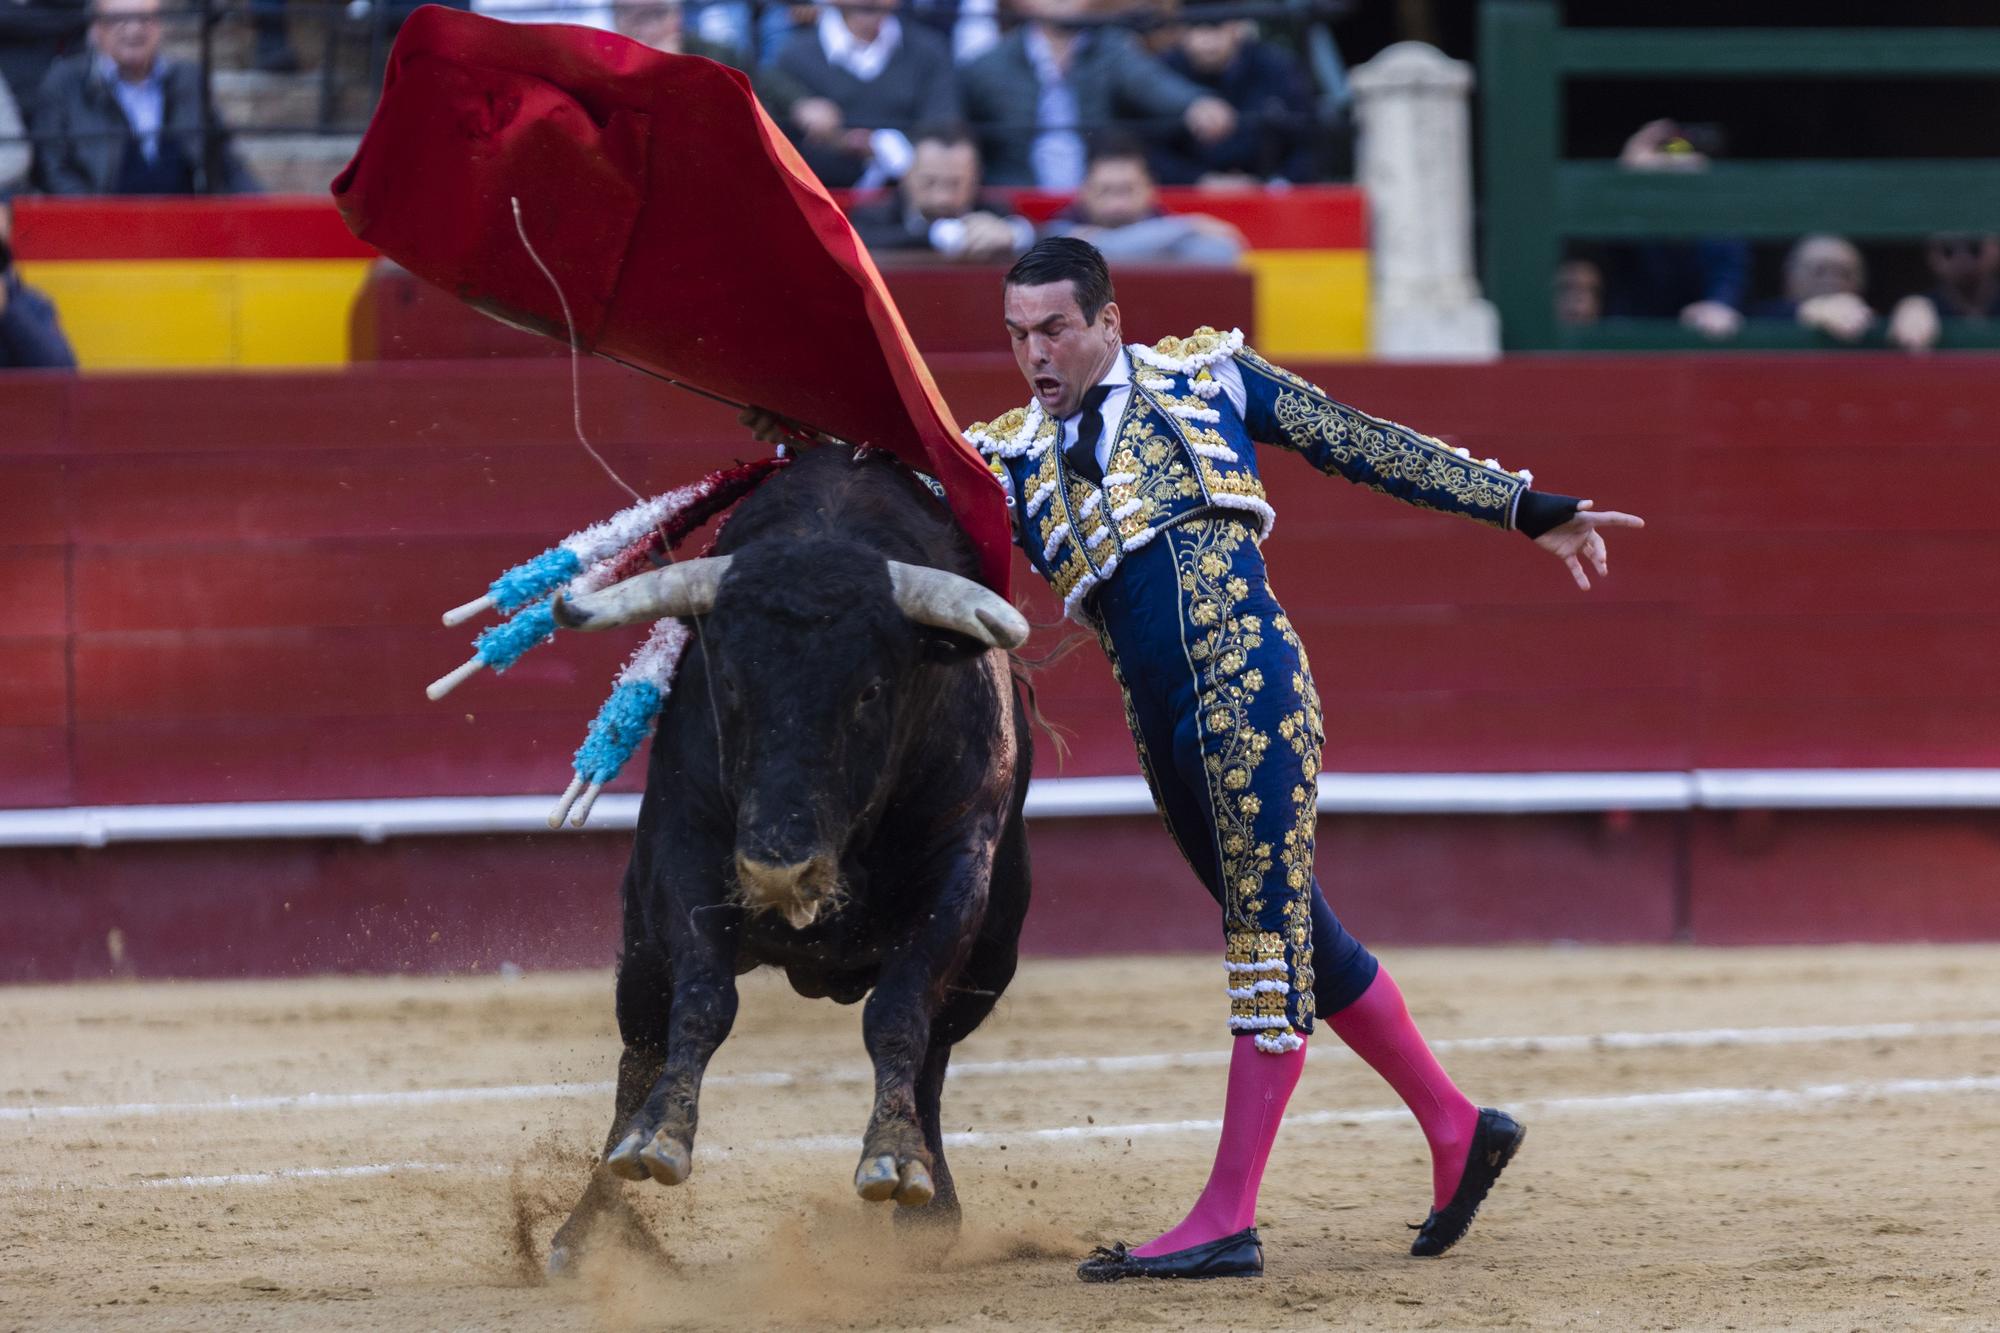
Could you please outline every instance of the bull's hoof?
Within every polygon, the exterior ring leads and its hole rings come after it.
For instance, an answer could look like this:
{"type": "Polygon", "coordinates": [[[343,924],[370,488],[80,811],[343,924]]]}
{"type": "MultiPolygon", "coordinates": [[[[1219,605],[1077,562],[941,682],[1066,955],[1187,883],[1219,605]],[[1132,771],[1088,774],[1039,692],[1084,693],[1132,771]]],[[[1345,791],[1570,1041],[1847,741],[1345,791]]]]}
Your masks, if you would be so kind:
{"type": "Polygon", "coordinates": [[[899,1174],[900,1183],[893,1196],[897,1204],[904,1207],[919,1207],[930,1203],[936,1192],[930,1173],[920,1161],[912,1160],[903,1164],[899,1174]]]}
{"type": "Polygon", "coordinates": [[[566,1279],[576,1277],[582,1256],[568,1245],[556,1244],[551,1247],[546,1266],[546,1274],[552,1279],[566,1279]]]}
{"type": "Polygon", "coordinates": [[[661,1129],[639,1153],[647,1173],[656,1181],[664,1185],[678,1185],[687,1179],[692,1169],[691,1148],[685,1143],[661,1129]]]}
{"type": "Polygon", "coordinates": [[[855,1174],[855,1188],[860,1197],[871,1202],[882,1202],[892,1199],[905,1207],[918,1207],[928,1203],[937,1193],[930,1173],[923,1163],[913,1158],[899,1164],[894,1154],[882,1154],[863,1159],[855,1174]]]}
{"type": "Polygon", "coordinates": [[[645,1180],[649,1173],[641,1154],[647,1142],[643,1136],[635,1131],[624,1138],[606,1157],[605,1164],[612,1173],[622,1179],[635,1182],[645,1180]]]}
{"type": "Polygon", "coordinates": [[[901,1187],[896,1160],[892,1155],[886,1154],[863,1159],[855,1174],[855,1188],[860,1197],[871,1202],[881,1202],[893,1198],[901,1187]]]}

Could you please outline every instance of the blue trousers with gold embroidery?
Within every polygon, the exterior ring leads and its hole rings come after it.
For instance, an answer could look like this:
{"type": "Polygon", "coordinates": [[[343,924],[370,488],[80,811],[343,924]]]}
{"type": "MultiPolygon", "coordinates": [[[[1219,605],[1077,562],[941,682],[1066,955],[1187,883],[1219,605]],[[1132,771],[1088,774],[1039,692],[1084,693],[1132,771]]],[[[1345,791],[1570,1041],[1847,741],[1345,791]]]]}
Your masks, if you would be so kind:
{"type": "Polygon", "coordinates": [[[1316,1017],[1334,1014],[1365,992],[1379,966],[1371,954],[1340,925],[1322,894],[1313,869],[1317,779],[1323,739],[1319,702],[1302,645],[1268,586],[1262,557],[1246,524],[1232,517],[1199,516],[1168,528],[1132,552],[1092,599],[1101,641],[1124,695],[1127,717],[1154,800],[1184,858],[1222,908],[1231,1030],[1256,1034],[1259,1047],[1272,1052],[1294,1048],[1316,1017]]]}

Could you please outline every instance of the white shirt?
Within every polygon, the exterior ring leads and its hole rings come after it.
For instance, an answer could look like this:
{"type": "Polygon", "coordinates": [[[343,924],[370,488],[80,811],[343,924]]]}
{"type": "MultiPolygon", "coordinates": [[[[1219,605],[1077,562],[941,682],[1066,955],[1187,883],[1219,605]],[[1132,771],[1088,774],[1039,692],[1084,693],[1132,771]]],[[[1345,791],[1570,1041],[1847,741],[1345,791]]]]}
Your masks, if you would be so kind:
{"type": "MultiPolygon", "coordinates": [[[[1112,443],[1131,393],[1130,354],[1121,348],[1111,367],[1096,384],[1110,388],[1101,408],[1104,425],[1095,450],[1100,471],[1107,471],[1112,443]]],[[[1065,452],[1076,442],[1083,413],[1080,405],[1077,412],[1059,421],[1060,436],[1057,446],[1065,452]]]]}
{"type": "MultiPolygon", "coordinates": [[[[1087,149],[1077,127],[1079,116],[1077,98],[1068,81],[1068,72],[1059,64],[1045,31],[1031,22],[1024,37],[1025,49],[1037,78],[1036,131],[1029,153],[1037,184],[1042,189],[1072,191],[1080,187],[1086,171],[1087,149]]],[[[1069,53],[1072,65],[1091,35],[1087,32],[1078,35],[1069,53]]]]}
{"type": "MultiPolygon", "coordinates": [[[[1122,350],[1113,364],[1097,384],[1113,387],[1101,407],[1104,425],[1096,450],[1099,470],[1108,474],[1111,451],[1120,421],[1131,393],[1131,368],[1129,351],[1122,350]]],[[[1247,407],[1247,392],[1239,369],[1232,356],[1209,366],[1210,374],[1221,384],[1223,393],[1240,417],[1247,407]]],[[[1079,411],[1058,421],[1060,436],[1056,446],[1065,450],[1075,442],[1083,413],[1080,406],[1079,411]]],[[[1001,481],[1009,496],[1013,495],[1011,475],[1003,475],[1001,481]]]]}
{"type": "MultiPolygon", "coordinates": [[[[852,33],[838,9],[823,8],[817,21],[817,35],[828,63],[865,83],[878,79],[900,46],[901,26],[895,15],[886,16],[874,41],[864,44],[852,33]]],[[[914,157],[913,146],[902,131],[894,129],[875,129],[869,138],[872,158],[854,188],[870,189],[893,183],[906,173],[914,157]]]]}
{"type": "Polygon", "coordinates": [[[617,31],[611,5],[583,0],[472,0],[473,12],[495,18],[528,23],[565,23],[611,31],[617,31]]]}
{"type": "MultiPolygon", "coordinates": [[[[1122,350],[1112,366],[1098,384],[1112,387],[1102,406],[1104,426],[1095,451],[1100,472],[1108,472],[1110,456],[1118,426],[1131,392],[1130,353],[1122,350]]],[[[1247,395],[1240,371],[1232,356],[1210,366],[1210,373],[1222,384],[1223,392],[1240,416],[1246,408],[1247,395]]],[[[1065,450],[1075,442],[1083,413],[1079,407],[1079,412],[1059,422],[1062,433],[1060,444],[1065,450]]]]}
{"type": "Polygon", "coordinates": [[[901,24],[894,14],[886,17],[873,42],[864,44],[850,31],[839,9],[826,8],[820,11],[817,26],[819,40],[829,64],[845,70],[862,82],[872,82],[880,76],[900,44],[901,24]]]}
{"type": "Polygon", "coordinates": [[[163,64],[157,56],[150,72],[137,83],[127,82],[122,76],[116,62],[100,51],[95,57],[97,73],[112,89],[147,163],[157,161],[159,138],[164,118],[163,64]]]}

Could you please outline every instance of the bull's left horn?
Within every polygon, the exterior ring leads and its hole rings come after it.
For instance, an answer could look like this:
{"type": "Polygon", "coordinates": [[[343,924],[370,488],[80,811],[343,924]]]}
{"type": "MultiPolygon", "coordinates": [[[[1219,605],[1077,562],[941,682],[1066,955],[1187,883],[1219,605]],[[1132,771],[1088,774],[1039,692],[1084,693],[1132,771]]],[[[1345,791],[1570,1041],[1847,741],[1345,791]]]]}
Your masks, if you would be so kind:
{"type": "Polygon", "coordinates": [[[632,577],[600,590],[571,597],[559,595],[553,600],[552,609],[556,625],[572,629],[598,630],[672,617],[702,615],[713,609],[719,587],[733,557],[719,556],[687,560],[632,577]]]}
{"type": "Polygon", "coordinates": [[[1013,649],[1025,642],[1031,629],[1027,621],[1009,602],[977,582],[938,568],[888,561],[896,602],[907,617],[917,622],[962,633],[992,647],[1013,649]]]}

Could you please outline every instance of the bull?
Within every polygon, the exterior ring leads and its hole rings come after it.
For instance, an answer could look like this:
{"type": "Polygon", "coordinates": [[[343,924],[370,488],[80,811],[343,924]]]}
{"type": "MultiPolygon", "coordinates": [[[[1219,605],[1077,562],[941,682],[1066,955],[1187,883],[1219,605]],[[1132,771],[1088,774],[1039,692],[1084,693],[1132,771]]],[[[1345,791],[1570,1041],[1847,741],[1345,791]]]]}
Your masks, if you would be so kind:
{"type": "Polygon", "coordinates": [[[1008,602],[975,582],[972,546],[919,479],[885,455],[828,447],[810,452],[745,499],[728,523],[714,553],[555,604],[559,624],[587,629],[692,616],[699,634],[658,721],[632,855],[622,884],[623,938],[615,989],[622,1052],[605,1154],[552,1243],[551,1270],[571,1269],[598,1217],[619,1203],[620,1180],[679,1184],[691,1174],[703,1069],[729,1033],[739,1005],[735,977],[762,965],[781,968],[799,994],[850,1005],[866,996],[862,1029],[876,1084],[853,1186],[864,1200],[897,1202],[897,1220],[957,1227],[960,1207],[941,1137],[940,1098],[952,1049],[984,1021],[1013,976],[1030,887],[1023,810],[1032,743],[1006,651],[1024,641],[1029,626],[1008,602]]]}

